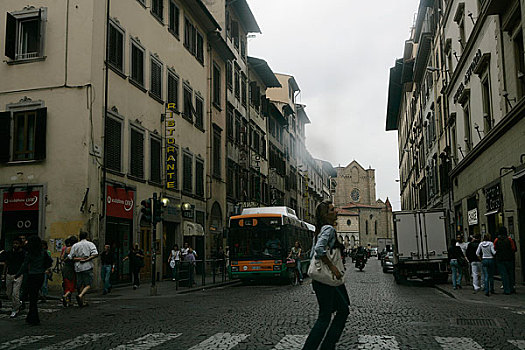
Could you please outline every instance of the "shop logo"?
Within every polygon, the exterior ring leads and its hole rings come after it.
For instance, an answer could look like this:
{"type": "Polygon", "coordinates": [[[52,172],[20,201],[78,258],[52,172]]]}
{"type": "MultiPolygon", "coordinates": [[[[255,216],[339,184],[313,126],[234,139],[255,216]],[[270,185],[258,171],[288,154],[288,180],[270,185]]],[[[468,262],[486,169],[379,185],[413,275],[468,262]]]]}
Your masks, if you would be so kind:
{"type": "Polygon", "coordinates": [[[32,196],[34,197],[30,197],[23,199],[19,198],[11,199],[7,199],[9,198],[4,199],[4,204],[11,204],[23,202],[25,206],[30,207],[34,206],[38,201],[38,196],[32,196]]]}
{"type": "Polygon", "coordinates": [[[38,202],[38,197],[36,196],[30,198],[26,198],[25,203],[26,206],[30,207],[34,205],[38,202]]]}
{"type": "Polygon", "coordinates": [[[125,211],[129,211],[132,210],[134,202],[132,199],[127,199],[129,200],[125,200],[124,205],[124,209],[125,211]]]}

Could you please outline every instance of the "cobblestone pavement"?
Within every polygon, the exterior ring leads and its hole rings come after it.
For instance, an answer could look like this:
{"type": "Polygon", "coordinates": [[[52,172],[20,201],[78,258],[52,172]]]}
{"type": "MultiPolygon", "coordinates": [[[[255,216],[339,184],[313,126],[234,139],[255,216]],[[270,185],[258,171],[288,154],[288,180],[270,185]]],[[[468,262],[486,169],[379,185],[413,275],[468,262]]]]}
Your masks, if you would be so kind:
{"type": "MultiPolygon", "coordinates": [[[[284,349],[289,350],[300,349],[317,316],[317,304],[308,279],[302,286],[268,284],[236,285],[183,294],[168,293],[155,297],[134,298],[130,290],[115,290],[109,299],[91,296],[92,303],[87,307],[62,309],[55,301],[40,305],[42,326],[27,326],[22,317],[11,319],[6,317],[5,303],[0,318],[0,349],[181,349],[185,350],[222,349],[284,349]]],[[[346,283],[351,301],[351,311],[338,349],[525,349],[525,299],[519,295],[503,306],[495,302],[507,296],[498,293],[485,301],[470,301],[468,296],[471,292],[464,288],[464,297],[456,298],[432,286],[414,282],[403,285],[395,285],[391,274],[383,274],[376,259],[371,259],[362,273],[348,264],[346,283]]]]}

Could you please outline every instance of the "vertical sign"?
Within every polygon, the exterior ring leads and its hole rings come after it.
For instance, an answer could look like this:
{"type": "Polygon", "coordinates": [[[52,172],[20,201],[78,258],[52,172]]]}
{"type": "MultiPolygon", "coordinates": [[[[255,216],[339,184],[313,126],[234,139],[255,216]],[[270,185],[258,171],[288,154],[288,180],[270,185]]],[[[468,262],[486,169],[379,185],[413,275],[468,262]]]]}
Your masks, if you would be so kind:
{"type": "Polygon", "coordinates": [[[172,110],[176,108],[175,103],[168,103],[165,124],[166,146],[166,188],[172,190],[176,189],[177,185],[177,166],[176,157],[177,157],[175,145],[175,121],[174,114],[172,110]]]}

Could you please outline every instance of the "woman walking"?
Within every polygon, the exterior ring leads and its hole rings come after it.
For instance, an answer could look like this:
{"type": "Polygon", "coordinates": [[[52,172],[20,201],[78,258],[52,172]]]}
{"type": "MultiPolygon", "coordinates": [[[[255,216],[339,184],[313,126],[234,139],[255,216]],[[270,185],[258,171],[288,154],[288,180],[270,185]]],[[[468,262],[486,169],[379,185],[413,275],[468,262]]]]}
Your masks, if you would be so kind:
{"type": "MultiPolygon", "coordinates": [[[[312,285],[319,305],[319,311],[318,318],[311,331],[304,345],[303,350],[316,350],[321,344],[321,349],[334,349],[341,335],[345,325],[346,320],[349,314],[349,298],[344,284],[337,286],[331,286],[316,281],[312,281],[312,285]],[[337,312],[332,321],[332,312],[337,312]]],[[[331,201],[325,200],[318,205],[316,209],[316,216],[317,220],[316,225],[317,241],[313,249],[312,254],[326,264],[337,279],[342,279],[342,274],[327,256],[327,250],[336,249],[340,249],[340,244],[336,236],[336,232],[333,226],[335,224],[337,216],[335,209],[331,201]]]]}
{"type": "Polygon", "coordinates": [[[448,250],[448,257],[452,272],[452,282],[454,290],[461,289],[462,269],[466,263],[466,259],[461,248],[457,243],[456,239],[451,239],[451,244],[448,250]]]}
{"type": "Polygon", "coordinates": [[[22,265],[16,276],[16,279],[26,272],[27,276],[27,286],[29,297],[29,311],[26,318],[26,322],[32,325],[39,325],[40,323],[37,306],[39,291],[43,284],[46,271],[52,266],[53,261],[46,251],[42,250],[42,240],[36,235],[31,235],[28,239],[26,256],[22,265]]]}
{"type": "Polygon", "coordinates": [[[296,267],[299,277],[299,282],[302,283],[303,281],[303,277],[301,269],[302,249],[299,241],[295,241],[295,243],[290,252],[287,258],[290,259],[294,259],[296,263],[296,267]]]}
{"type": "Polygon", "coordinates": [[[61,260],[63,263],[62,271],[63,283],[63,287],[64,293],[62,299],[63,307],[72,306],[71,297],[75,290],[76,282],[76,278],[74,265],[74,261],[68,258],[72,245],[78,242],[78,239],[74,236],[69,237],[71,238],[66,239],[65,244],[66,244],[61,253],[61,260]]]}
{"type": "Polygon", "coordinates": [[[139,248],[139,244],[136,242],[133,248],[123,260],[123,261],[130,260],[130,269],[133,274],[133,290],[137,289],[140,285],[140,277],[139,279],[140,270],[144,265],[144,255],[143,251],[139,248]]]}
{"type": "Polygon", "coordinates": [[[484,279],[485,295],[489,297],[489,292],[494,294],[494,265],[495,267],[494,259],[496,252],[493,244],[490,239],[491,238],[489,234],[485,234],[483,238],[483,242],[480,243],[477,249],[476,254],[482,258],[482,270],[484,279]]]}
{"type": "Polygon", "coordinates": [[[176,243],[170,253],[170,255],[168,259],[168,263],[172,271],[172,281],[176,281],[177,279],[177,267],[179,266],[181,253],[177,244],[176,243]]]}

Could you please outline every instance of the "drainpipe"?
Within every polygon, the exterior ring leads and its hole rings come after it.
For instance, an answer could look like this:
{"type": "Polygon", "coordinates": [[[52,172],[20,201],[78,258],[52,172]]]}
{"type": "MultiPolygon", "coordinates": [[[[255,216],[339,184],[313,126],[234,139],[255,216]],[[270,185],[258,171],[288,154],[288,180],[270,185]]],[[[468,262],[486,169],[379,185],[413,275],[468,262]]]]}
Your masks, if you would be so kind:
{"type": "Polygon", "coordinates": [[[106,210],[105,191],[106,180],[107,176],[106,159],[105,154],[107,145],[107,141],[105,135],[105,122],[108,115],[108,96],[109,92],[108,87],[109,68],[108,64],[109,50],[109,33],[110,11],[110,0],[106,0],[106,26],[105,55],[104,59],[105,73],[104,98],[104,109],[103,134],[103,151],[101,191],[102,209],[99,215],[100,219],[104,219],[106,210]]]}

